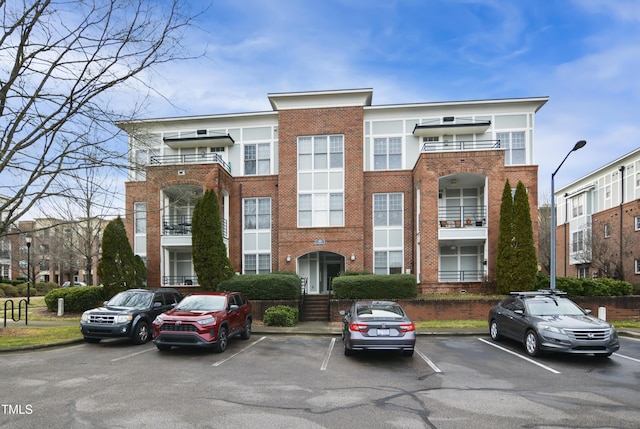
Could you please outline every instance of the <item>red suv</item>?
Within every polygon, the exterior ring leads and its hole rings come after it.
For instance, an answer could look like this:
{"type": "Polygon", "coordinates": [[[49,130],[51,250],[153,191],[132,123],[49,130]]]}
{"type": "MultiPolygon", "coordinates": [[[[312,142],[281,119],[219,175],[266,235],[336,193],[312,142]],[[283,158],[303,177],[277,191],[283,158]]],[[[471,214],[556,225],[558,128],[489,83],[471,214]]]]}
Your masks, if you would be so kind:
{"type": "Polygon", "coordinates": [[[245,340],[250,338],[252,321],[250,304],[239,292],[199,292],[188,295],[173,309],[157,316],[153,323],[153,341],[160,351],[168,350],[173,346],[204,347],[211,347],[217,352],[223,352],[226,348],[229,337],[238,335],[245,340]]]}

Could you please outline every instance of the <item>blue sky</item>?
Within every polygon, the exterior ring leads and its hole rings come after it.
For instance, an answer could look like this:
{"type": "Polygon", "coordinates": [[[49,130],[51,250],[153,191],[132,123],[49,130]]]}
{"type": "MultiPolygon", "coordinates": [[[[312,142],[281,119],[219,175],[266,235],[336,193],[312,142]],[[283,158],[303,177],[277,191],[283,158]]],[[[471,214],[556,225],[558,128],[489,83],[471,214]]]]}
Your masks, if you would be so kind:
{"type": "Polygon", "coordinates": [[[168,66],[147,78],[163,97],[152,98],[145,118],[270,110],[267,93],[359,88],[373,88],[373,105],[420,102],[549,96],[550,100],[537,114],[536,161],[540,167],[539,194],[550,195],[550,176],[577,140],[586,139],[587,146],[571,155],[556,176],[556,189],[639,147],[640,142],[640,2],[635,0],[284,0],[216,0],[199,3],[191,1],[193,10],[208,8],[197,20],[199,28],[188,31],[183,41],[196,53],[207,52],[205,57],[168,66]]]}

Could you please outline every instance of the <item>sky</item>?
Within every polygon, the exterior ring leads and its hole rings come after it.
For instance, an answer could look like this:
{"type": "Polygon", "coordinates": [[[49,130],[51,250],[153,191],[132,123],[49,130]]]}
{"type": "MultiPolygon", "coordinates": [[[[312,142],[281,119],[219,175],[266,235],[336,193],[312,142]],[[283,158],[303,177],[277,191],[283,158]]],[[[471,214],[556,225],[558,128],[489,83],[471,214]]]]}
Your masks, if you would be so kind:
{"type": "Polygon", "coordinates": [[[551,175],[579,139],[588,141],[584,148],[571,154],[555,177],[555,189],[559,188],[640,147],[640,0],[219,0],[190,2],[192,10],[205,10],[194,23],[198,26],[185,33],[183,41],[195,54],[204,53],[199,59],[170,64],[147,78],[159,95],[152,95],[145,118],[270,111],[268,93],[365,88],[373,88],[373,105],[549,96],[549,100],[536,115],[535,161],[539,166],[539,194],[549,202],[551,175]]]}

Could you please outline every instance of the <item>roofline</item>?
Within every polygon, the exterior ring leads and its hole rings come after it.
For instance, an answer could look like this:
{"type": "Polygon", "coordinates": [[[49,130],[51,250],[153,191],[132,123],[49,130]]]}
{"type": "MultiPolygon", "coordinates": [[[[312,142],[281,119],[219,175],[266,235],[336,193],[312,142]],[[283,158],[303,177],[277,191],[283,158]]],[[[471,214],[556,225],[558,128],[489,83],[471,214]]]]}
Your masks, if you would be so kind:
{"type": "Polygon", "coordinates": [[[396,108],[409,107],[413,108],[428,107],[435,107],[463,105],[476,105],[494,103],[504,104],[522,102],[538,102],[539,104],[536,108],[535,113],[549,100],[549,96],[537,96],[535,97],[507,98],[493,99],[481,99],[469,100],[449,101],[427,102],[415,103],[393,104],[370,106],[365,107],[365,110],[372,110],[390,108],[396,108]]]}
{"type": "Polygon", "coordinates": [[[640,153],[640,148],[638,148],[621,156],[605,165],[600,167],[581,177],[573,181],[566,185],[555,190],[555,194],[558,194],[570,187],[574,186],[580,182],[597,173],[605,170],[610,168],[616,164],[619,163],[625,159],[634,155],[637,153],[640,153]]]}

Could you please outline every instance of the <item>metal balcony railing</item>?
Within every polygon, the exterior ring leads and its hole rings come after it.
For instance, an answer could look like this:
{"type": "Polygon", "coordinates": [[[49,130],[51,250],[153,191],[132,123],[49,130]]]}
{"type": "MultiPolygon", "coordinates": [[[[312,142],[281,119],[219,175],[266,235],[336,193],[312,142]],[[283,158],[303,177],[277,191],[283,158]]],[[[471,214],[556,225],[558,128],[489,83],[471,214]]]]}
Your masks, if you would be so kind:
{"type": "Polygon", "coordinates": [[[193,285],[196,286],[198,285],[197,276],[162,276],[162,286],[180,286],[184,285],[189,286],[193,285]]]}
{"type": "Polygon", "coordinates": [[[163,222],[162,235],[191,235],[192,215],[171,215],[163,217],[163,222]]]}
{"type": "Polygon", "coordinates": [[[175,155],[153,156],[150,159],[150,165],[159,165],[194,164],[211,164],[216,163],[221,165],[229,172],[231,172],[231,164],[224,161],[220,155],[214,152],[214,153],[195,154],[175,155]]]}
{"type": "Polygon", "coordinates": [[[486,140],[464,141],[444,141],[424,142],[422,147],[421,152],[431,152],[454,151],[479,150],[483,150],[496,149],[501,147],[500,140],[486,140]]]}
{"type": "Polygon", "coordinates": [[[446,207],[440,208],[438,212],[438,221],[440,227],[486,227],[487,206],[467,206],[446,207]]]}
{"type": "MultiPolygon", "coordinates": [[[[192,215],[170,215],[163,218],[163,222],[162,235],[191,235],[192,229],[192,215]]],[[[223,238],[227,239],[229,238],[228,229],[228,219],[222,219],[222,230],[223,238]]]]}
{"type": "Polygon", "coordinates": [[[458,271],[439,271],[439,281],[444,282],[477,282],[482,281],[484,276],[485,276],[485,272],[481,270],[462,270],[458,271]]]}

